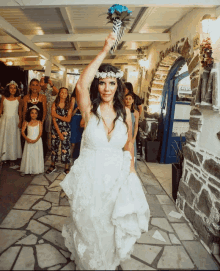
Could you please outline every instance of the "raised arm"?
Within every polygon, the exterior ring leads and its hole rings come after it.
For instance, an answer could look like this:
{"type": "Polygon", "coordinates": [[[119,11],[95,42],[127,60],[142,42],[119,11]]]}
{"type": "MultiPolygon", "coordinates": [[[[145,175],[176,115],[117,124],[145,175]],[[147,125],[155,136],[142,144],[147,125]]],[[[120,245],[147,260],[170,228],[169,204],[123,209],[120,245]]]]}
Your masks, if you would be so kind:
{"type": "Polygon", "coordinates": [[[52,89],[52,95],[55,96],[57,95],[59,91],[52,82],[50,78],[48,81],[48,82],[50,85],[52,89]]]}
{"type": "Polygon", "coordinates": [[[126,112],[127,116],[126,118],[126,122],[128,126],[128,139],[124,147],[124,151],[129,151],[131,154],[132,160],[131,158],[130,172],[132,172],[136,173],[134,165],[134,144],[132,142],[132,121],[130,109],[126,108],[126,112]]]}
{"type": "Polygon", "coordinates": [[[82,117],[85,121],[86,125],[88,121],[90,116],[91,106],[89,91],[89,88],[99,67],[103,61],[116,39],[116,34],[112,33],[105,39],[105,43],[103,48],[97,56],[90,63],[84,70],[80,76],[80,77],[76,85],[76,95],[77,103],[81,112],[82,116],[82,117]]]}

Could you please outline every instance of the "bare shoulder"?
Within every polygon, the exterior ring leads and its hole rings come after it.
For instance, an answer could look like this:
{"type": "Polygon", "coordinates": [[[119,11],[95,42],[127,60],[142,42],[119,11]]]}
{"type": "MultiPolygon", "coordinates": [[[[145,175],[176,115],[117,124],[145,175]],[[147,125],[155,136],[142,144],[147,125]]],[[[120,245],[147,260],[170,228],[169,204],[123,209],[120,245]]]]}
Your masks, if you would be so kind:
{"type": "Polygon", "coordinates": [[[134,110],[134,115],[137,119],[139,116],[139,112],[136,110],[134,110]]]}

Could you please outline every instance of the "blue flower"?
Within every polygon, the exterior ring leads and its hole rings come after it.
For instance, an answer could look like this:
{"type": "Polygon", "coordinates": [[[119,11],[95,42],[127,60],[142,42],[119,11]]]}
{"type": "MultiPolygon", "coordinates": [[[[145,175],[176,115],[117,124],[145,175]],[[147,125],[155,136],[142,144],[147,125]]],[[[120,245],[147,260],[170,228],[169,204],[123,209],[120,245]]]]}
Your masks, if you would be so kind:
{"type": "Polygon", "coordinates": [[[121,13],[125,11],[127,11],[129,15],[132,11],[128,10],[129,9],[125,6],[119,5],[120,4],[116,4],[114,5],[108,9],[108,13],[112,14],[116,11],[120,12],[121,13]]]}

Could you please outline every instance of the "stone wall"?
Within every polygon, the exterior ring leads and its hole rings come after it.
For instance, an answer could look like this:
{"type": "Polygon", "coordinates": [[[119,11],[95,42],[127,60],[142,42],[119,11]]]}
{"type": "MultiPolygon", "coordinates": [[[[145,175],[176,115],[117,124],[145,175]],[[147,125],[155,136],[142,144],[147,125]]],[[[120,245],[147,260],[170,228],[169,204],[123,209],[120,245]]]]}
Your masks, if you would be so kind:
{"type": "Polygon", "coordinates": [[[220,244],[220,238],[219,234],[220,226],[220,158],[214,156],[205,150],[201,149],[197,150],[191,144],[187,144],[184,148],[184,168],[182,178],[180,182],[177,198],[177,205],[179,208],[185,215],[204,242],[215,255],[215,248],[220,244]]]}
{"type": "MultiPolygon", "coordinates": [[[[192,92],[194,97],[191,104],[192,108],[190,115],[190,128],[186,135],[186,144],[183,150],[184,154],[183,173],[180,183],[177,198],[177,206],[179,210],[195,229],[199,235],[201,239],[214,254],[219,254],[220,234],[219,236],[220,226],[220,155],[209,146],[215,141],[216,149],[220,149],[220,142],[216,143],[216,139],[220,133],[208,131],[213,134],[209,137],[209,144],[204,147],[199,143],[204,134],[209,132],[204,130],[203,123],[207,120],[204,112],[204,108],[195,103],[198,92],[199,84],[203,72],[200,61],[200,53],[198,47],[194,48],[193,43],[193,39],[196,33],[199,29],[199,24],[202,17],[202,11],[193,11],[190,18],[190,15],[181,22],[177,24],[174,31],[171,30],[171,37],[173,37],[182,31],[185,19],[185,26],[187,20],[196,27],[196,31],[187,33],[175,43],[171,41],[172,45],[168,44],[166,48],[159,52],[160,57],[156,59],[156,53],[160,47],[152,48],[152,53],[154,53],[154,60],[158,59],[151,71],[152,76],[150,83],[147,83],[147,100],[144,109],[144,114],[145,120],[141,122],[141,127],[144,132],[149,131],[149,119],[157,121],[160,119],[160,112],[152,112],[149,105],[156,105],[160,103],[165,82],[171,68],[179,57],[184,57],[188,66],[188,71],[190,75],[192,92]]],[[[216,126],[216,114],[215,121],[210,118],[213,126],[216,126]]]]}

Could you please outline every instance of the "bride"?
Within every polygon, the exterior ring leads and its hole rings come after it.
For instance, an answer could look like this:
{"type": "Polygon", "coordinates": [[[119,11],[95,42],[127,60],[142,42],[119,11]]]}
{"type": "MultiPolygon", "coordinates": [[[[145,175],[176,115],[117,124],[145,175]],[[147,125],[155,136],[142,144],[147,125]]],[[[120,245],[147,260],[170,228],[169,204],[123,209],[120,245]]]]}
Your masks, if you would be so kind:
{"type": "Polygon", "coordinates": [[[135,242],[140,237],[142,232],[147,231],[150,215],[149,207],[134,167],[134,148],[132,142],[132,123],[130,110],[123,105],[124,95],[121,79],[124,74],[112,65],[100,65],[116,40],[115,34],[111,33],[106,39],[103,49],[85,69],[82,73],[76,85],[76,96],[78,105],[85,123],[85,128],[83,133],[79,158],[75,162],[69,173],[60,184],[69,199],[71,210],[71,216],[63,228],[62,234],[65,239],[65,244],[71,253],[71,260],[75,261],[78,270],[115,270],[119,264],[123,267],[123,262],[130,258],[135,242]]]}

